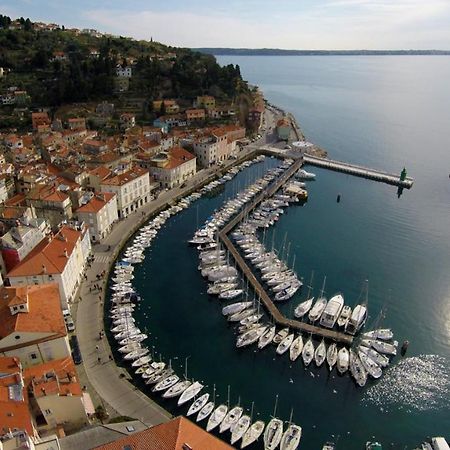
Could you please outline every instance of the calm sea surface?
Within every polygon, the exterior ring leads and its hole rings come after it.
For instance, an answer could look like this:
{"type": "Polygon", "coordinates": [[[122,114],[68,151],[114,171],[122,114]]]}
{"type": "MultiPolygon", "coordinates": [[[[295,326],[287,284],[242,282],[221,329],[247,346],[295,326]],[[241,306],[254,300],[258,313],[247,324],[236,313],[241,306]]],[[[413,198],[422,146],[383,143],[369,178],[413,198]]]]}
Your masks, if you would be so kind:
{"type": "MultiPolygon", "coordinates": [[[[415,180],[414,187],[399,198],[395,187],[314,168],[317,179],[309,184],[309,201],[304,207],[292,206],[265,238],[280,249],[285,236],[290,245],[290,262],[295,257],[296,270],[307,281],[314,269],[314,290],[318,293],[323,277],[327,276],[326,293],[330,296],[341,290],[348,305],[356,305],[365,278],[369,279],[369,327],[377,322],[382,307],[386,314],[382,324],[392,328],[399,343],[407,338],[411,343],[405,358],[395,358],[379,382],[369,382],[365,389],[357,388],[349,376],[340,377],[324,368],[304,368],[300,360],[291,366],[288,356],[276,357],[274,347],[257,353],[252,348],[236,351],[234,331],[221,316],[219,301],[205,294],[207,286],[197,270],[197,251],[186,243],[201,223],[221,204],[278,161],[269,159],[242,172],[215,197],[202,199],[166,223],[148,253],[144,264],[136,268],[135,285],[145,298],[137,314],[139,325],[152,333],[149,343],[182,373],[188,356],[188,376],[204,381],[211,393],[214,383],[217,388],[216,402],[226,401],[228,384],[233,405],[239,401],[248,409],[254,401],[254,415],[267,421],[273,410],[275,397],[279,396],[277,415],[288,421],[292,407],[294,421],[303,427],[302,449],[317,450],[327,440],[338,441],[338,450],[363,450],[365,442],[373,436],[383,444],[383,448],[411,449],[427,436],[443,435],[450,439],[450,104],[450,59],[446,57],[394,57],[219,57],[219,63],[238,63],[245,79],[260,86],[269,101],[294,113],[308,138],[326,149],[331,157],[399,173],[404,165],[415,180]],[[342,202],[335,202],[339,192],[342,202]]],[[[279,307],[287,314],[307,295],[305,290],[289,302],[279,307]]],[[[164,406],[176,413],[173,402],[164,402],[164,406]]]]}

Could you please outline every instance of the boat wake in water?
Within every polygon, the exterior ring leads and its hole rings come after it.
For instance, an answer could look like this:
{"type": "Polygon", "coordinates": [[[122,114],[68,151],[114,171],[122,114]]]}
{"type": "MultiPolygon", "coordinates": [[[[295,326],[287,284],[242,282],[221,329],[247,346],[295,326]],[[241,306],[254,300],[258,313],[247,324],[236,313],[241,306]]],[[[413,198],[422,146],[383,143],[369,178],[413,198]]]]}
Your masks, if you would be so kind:
{"type": "Polygon", "coordinates": [[[362,402],[379,405],[383,410],[392,409],[405,409],[411,411],[424,411],[450,408],[450,364],[446,358],[435,355],[421,355],[405,359],[387,371],[381,381],[367,390],[362,402]]]}

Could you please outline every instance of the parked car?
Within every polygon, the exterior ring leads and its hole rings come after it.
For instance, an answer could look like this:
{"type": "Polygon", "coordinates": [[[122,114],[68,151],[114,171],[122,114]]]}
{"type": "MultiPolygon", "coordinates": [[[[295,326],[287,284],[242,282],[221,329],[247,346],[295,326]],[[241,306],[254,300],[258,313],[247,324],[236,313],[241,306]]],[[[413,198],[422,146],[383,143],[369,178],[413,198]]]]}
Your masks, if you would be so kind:
{"type": "Polygon", "coordinates": [[[73,332],[75,330],[75,326],[73,321],[72,319],[68,319],[67,321],[66,319],[66,327],[68,331],[69,332],[73,332]]]}

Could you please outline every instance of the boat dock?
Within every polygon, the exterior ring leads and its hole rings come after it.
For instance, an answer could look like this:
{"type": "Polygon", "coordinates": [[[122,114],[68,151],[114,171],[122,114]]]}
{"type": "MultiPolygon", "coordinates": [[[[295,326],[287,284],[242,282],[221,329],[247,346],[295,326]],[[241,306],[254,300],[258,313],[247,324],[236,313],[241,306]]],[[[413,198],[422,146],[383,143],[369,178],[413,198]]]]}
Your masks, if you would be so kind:
{"type": "Polygon", "coordinates": [[[356,176],[373,180],[405,188],[410,189],[414,183],[414,179],[406,176],[403,178],[400,176],[373,169],[368,168],[339,161],[317,157],[305,154],[303,158],[304,163],[315,166],[356,176]]]}
{"type": "Polygon", "coordinates": [[[261,284],[229,238],[227,234],[251,212],[260,202],[274,194],[302,165],[302,160],[298,159],[271,185],[258,196],[219,232],[219,237],[235,260],[241,271],[251,284],[256,293],[276,324],[282,327],[288,327],[295,330],[311,334],[338,342],[350,346],[353,341],[353,337],[346,334],[285,317],[278,309],[261,284]]]}

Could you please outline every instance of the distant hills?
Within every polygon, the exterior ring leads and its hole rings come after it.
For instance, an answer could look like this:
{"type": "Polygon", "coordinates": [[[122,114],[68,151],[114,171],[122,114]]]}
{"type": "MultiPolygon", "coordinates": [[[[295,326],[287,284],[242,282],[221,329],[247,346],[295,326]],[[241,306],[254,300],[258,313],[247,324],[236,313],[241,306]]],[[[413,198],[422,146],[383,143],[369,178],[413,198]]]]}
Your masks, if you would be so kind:
{"type": "Polygon", "coordinates": [[[241,48],[195,48],[194,51],[215,55],[230,55],[261,56],[310,56],[314,55],[323,56],[367,56],[371,55],[375,56],[392,55],[450,55],[450,50],[292,50],[263,48],[259,49],[241,48]]]}

